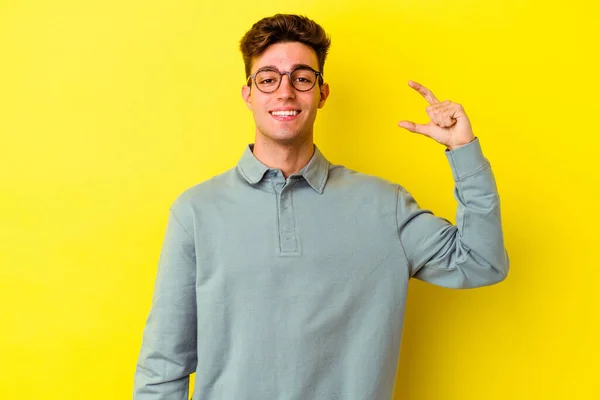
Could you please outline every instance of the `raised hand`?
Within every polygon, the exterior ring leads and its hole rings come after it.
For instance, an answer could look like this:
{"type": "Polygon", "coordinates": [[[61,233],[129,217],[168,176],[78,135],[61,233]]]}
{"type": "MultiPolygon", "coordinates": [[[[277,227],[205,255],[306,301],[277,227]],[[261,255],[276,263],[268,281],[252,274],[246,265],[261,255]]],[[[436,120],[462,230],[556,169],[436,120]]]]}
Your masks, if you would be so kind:
{"type": "Polygon", "coordinates": [[[440,102],[429,89],[414,81],[409,81],[409,86],[416,90],[427,100],[430,105],[425,109],[431,120],[428,124],[417,124],[413,122],[404,120],[399,122],[399,126],[412,132],[425,135],[444,145],[450,150],[454,149],[469,143],[475,139],[470,122],[462,106],[447,100],[440,102]]]}

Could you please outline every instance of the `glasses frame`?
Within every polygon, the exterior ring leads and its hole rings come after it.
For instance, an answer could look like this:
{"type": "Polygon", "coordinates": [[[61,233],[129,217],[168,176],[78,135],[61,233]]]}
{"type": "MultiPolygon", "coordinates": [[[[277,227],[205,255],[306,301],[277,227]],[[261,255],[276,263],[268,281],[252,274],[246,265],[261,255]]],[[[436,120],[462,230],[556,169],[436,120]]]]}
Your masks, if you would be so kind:
{"type": "Polygon", "coordinates": [[[278,90],[283,80],[283,76],[287,75],[290,83],[293,88],[297,91],[302,92],[307,92],[313,89],[316,85],[318,80],[321,85],[323,82],[323,76],[322,72],[314,70],[314,69],[308,66],[299,66],[290,71],[280,71],[274,68],[268,67],[260,69],[253,74],[248,77],[247,79],[248,86],[251,86],[251,83],[248,83],[249,80],[252,80],[257,89],[263,93],[272,93],[278,90]],[[260,89],[256,81],[256,75],[263,71],[272,71],[278,73],[280,76],[279,82],[276,88],[271,91],[265,91],[260,89]],[[302,90],[295,87],[291,77],[291,74],[298,70],[309,70],[315,73],[315,80],[312,86],[308,89],[302,90]]]}

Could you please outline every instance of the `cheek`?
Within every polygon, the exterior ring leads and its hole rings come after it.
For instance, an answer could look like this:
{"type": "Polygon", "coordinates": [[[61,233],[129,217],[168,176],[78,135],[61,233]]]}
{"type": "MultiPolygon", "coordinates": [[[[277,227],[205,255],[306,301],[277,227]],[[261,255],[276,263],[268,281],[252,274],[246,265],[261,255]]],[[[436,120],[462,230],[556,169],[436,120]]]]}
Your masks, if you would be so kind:
{"type": "Polygon", "coordinates": [[[266,111],[267,108],[268,110],[268,103],[269,99],[264,97],[264,94],[260,92],[255,88],[254,87],[250,97],[250,102],[254,111],[266,111]]]}
{"type": "Polygon", "coordinates": [[[319,107],[320,99],[320,95],[316,94],[318,95],[313,95],[306,99],[305,104],[307,104],[307,107],[309,111],[314,113],[319,107]]]}

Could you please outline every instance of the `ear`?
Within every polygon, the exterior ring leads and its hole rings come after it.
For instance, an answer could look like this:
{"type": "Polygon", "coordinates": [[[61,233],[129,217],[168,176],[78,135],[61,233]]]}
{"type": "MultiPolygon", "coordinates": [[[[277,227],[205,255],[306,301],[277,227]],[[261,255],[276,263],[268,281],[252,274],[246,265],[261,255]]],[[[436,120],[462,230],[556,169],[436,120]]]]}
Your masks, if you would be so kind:
{"type": "Polygon", "coordinates": [[[319,103],[318,108],[323,108],[328,97],[329,97],[330,91],[329,85],[327,83],[323,83],[319,88],[320,92],[320,99],[319,103]]]}
{"type": "Polygon", "coordinates": [[[250,99],[251,93],[251,89],[248,85],[244,85],[241,90],[241,93],[242,97],[248,108],[248,109],[252,111],[252,107],[250,99]]]}

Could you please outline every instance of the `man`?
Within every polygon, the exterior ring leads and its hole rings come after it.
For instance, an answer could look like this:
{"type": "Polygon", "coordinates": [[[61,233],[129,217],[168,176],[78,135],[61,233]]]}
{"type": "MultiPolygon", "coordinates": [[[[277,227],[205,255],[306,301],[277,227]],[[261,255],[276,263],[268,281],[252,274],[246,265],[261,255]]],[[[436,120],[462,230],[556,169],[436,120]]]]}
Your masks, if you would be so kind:
{"type": "Polygon", "coordinates": [[[330,42],[322,28],[308,18],[292,15],[278,15],[258,21],[241,41],[248,81],[241,94],[256,122],[255,143],[245,148],[237,167],[183,192],[172,205],[160,260],[154,296],[135,376],[134,399],[187,399],[189,374],[196,372],[194,399],[304,399],[336,399],[355,400],[390,399],[393,393],[409,277],[413,277],[445,287],[468,288],[493,284],[506,278],[509,260],[504,247],[498,195],[492,172],[462,106],[449,101],[439,102],[429,90],[414,82],[408,83],[430,103],[427,111],[432,121],[422,126],[403,120],[399,126],[430,137],[444,145],[456,184],[457,227],[421,208],[403,187],[329,163],[313,142],[313,125],[319,108],[323,107],[331,90],[323,78],[323,68],[330,42]]]}

